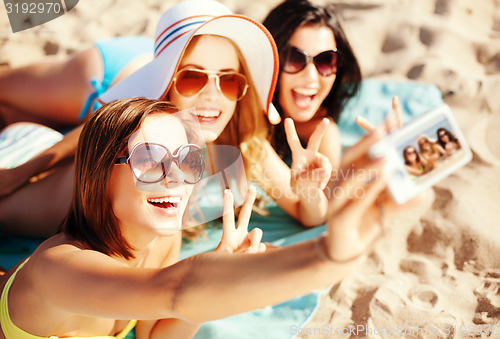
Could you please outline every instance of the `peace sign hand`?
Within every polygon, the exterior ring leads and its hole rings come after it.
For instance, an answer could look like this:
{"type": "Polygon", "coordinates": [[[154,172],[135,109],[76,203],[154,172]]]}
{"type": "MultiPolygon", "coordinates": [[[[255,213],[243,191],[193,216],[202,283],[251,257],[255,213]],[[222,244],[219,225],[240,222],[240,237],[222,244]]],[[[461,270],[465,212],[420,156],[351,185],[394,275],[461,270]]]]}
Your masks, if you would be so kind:
{"type": "MultiPolygon", "coordinates": [[[[388,133],[403,126],[403,121],[399,98],[396,95],[392,100],[392,111],[388,113],[384,121],[385,128],[387,133],[388,133]]],[[[363,129],[368,132],[373,132],[377,127],[363,117],[357,116],[355,121],[363,129]]]]}
{"type": "Polygon", "coordinates": [[[256,191],[254,187],[250,186],[244,203],[239,214],[237,225],[235,227],[234,208],[234,199],[231,191],[228,188],[224,193],[223,226],[223,232],[221,241],[215,251],[230,253],[255,253],[264,252],[266,249],[266,245],[261,242],[263,233],[261,229],[255,228],[250,232],[248,232],[248,225],[251,214],[253,204],[256,197],[256,191]]]}
{"type": "Polygon", "coordinates": [[[290,118],[286,118],[284,124],[287,139],[292,155],[291,178],[291,186],[295,193],[302,192],[305,188],[305,192],[312,188],[322,190],[326,187],[332,171],[332,165],[327,157],[318,152],[319,147],[324,134],[329,124],[329,119],[325,118],[319,123],[310,137],[306,148],[304,149],[301,144],[295,128],[294,121],[290,118]]]}

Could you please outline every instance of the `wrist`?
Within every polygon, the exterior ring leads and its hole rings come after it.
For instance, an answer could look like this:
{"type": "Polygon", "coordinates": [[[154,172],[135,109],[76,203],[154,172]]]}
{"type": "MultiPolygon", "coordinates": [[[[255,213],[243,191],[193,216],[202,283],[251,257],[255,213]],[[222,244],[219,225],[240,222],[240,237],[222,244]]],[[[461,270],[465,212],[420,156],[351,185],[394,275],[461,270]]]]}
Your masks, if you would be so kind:
{"type": "Polygon", "coordinates": [[[30,179],[38,173],[34,170],[34,166],[30,166],[30,162],[26,162],[14,168],[12,168],[12,175],[15,181],[21,184],[27,183],[30,179]]]}
{"type": "Polygon", "coordinates": [[[327,221],[328,204],[328,200],[321,189],[314,192],[309,192],[313,194],[308,195],[298,196],[299,210],[299,219],[302,224],[306,226],[317,226],[323,224],[327,221]]]}
{"type": "Polygon", "coordinates": [[[299,189],[296,193],[299,200],[301,204],[306,206],[311,205],[317,207],[320,202],[327,201],[326,195],[324,190],[319,187],[306,186],[299,189]]]}
{"type": "Polygon", "coordinates": [[[365,257],[365,251],[360,252],[360,253],[345,257],[346,258],[336,258],[329,254],[328,248],[326,242],[326,236],[319,236],[314,242],[314,246],[316,251],[318,255],[322,260],[338,264],[346,264],[353,263],[365,257]]]}
{"type": "Polygon", "coordinates": [[[25,168],[24,164],[21,164],[21,165],[11,168],[3,170],[6,175],[10,178],[9,180],[14,183],[18,183],[22,182],[23,183],[28,181],[30,177],[26,174],[28,174],[26,170],[30,168],[25,168]]]}

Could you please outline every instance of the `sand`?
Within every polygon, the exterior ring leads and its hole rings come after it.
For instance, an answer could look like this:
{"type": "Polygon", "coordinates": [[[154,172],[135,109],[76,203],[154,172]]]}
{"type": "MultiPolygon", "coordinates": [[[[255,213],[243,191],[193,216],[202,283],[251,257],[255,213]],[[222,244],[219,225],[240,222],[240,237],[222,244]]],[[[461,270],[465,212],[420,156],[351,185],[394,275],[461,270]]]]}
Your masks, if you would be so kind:
{"type": "MultiPolygon", "coordinates": [[[[480,337],[500,337],[500,210],[500,136],[500,6],[500,0],[348,0],[340,0],[338,6],[347,34],[358,57],[364,76],[380,79],[417,81],[437,86],[454,112],[474,154],[472,162],[434,187],[435,201],[387,221],[385,236],[377,244],[372,254],[359,272],[329,289],[322,299],[318,312],[301,331],[300,338],[331,338],[343,332],[347,337],[390,338],[449,338],[474,337],[478,331],[480,337]]],[[[175,1],[144,0],[140,1],[115,0],[111,1],[86,0],[81,2],[70,13],[42,26],[14,34],[10,30],[5,11],[0,10],[0,65],[16,66],[53,57],[63,57],[88,46],[95,40],[118,35],[142,35],[153,38],[156,23],[162,12],[175,1]]],[[[229,1],[222,1],[235,11],[261,20],[270,8],[279,2],[274,0],[229,1]]]]}

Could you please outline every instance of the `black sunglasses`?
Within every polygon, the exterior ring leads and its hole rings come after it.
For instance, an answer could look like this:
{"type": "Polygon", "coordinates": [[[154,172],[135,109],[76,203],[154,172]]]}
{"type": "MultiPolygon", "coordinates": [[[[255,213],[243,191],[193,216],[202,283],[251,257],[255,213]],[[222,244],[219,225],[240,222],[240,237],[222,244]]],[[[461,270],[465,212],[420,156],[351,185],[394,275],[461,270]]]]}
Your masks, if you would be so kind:
{"type": "Polygon", "coordinates": [[[287,52],[283,68],[283,71],[287,73],[294,74],[301,71],[312,61],[320,75],[325,76],[329,76],[337,72],[337,49],[328,50],[320,53],[313,57],[307,54],[308,53],[295,47],[291,46],[287,52]]]}

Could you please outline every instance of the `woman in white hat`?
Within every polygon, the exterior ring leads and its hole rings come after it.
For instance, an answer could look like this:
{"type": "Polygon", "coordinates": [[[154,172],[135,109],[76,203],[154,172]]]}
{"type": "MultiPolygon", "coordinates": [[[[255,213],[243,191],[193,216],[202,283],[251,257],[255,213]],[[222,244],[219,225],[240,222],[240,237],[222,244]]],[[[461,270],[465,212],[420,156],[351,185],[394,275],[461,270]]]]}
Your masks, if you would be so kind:
{"type": "Polygon", "coordinates": [[[154,60],[105,92],[99,99],[103,102],[136,95],[152,98],[165,98],[181,109],[192,108],[204,132],[206,142],[218,145],[229,145],[238,147],[242,154],[247,177],[256,182],[289,214],[306,226],[315,226],[325,223],[327,200],[323,192],[332,171],[328,159],[317,152],[318,143],[328,124],[328,120],[318,125],[314,138],[305,150],[300,144],[291,121],[287,122],[289,141],[294,149],[292,170],[280,159],[267,139],[269,132],[267,118],[273,120],[273,111],[270,107],[278,73],[278,56],[274,41],[267,30],[259,23],[247,17],[233,14],[219,2],[188,0],[177,5],[162,16],[157,26],[155,40],[155,55],[154,60]]]}
{"type": "MultiPolygon", "coordinates": [[[[323,192],[329,178],[331,166],[328,160],[317,152],[318,144],[329,121],[319,124],[314,138],[306,149],[301,146],[291,121],[287,123],[291,143],[294,149],[294,160],[291,170],[277,155],[267,139],[268,133],[266,117],[270,107],[278,70],[277,52],[273,39],[263,26],[251,18],[233,14],[224,5],[212,0],[188,0],[180,3],[163,14],[157,26],[155,41],[154,59],[131,75],[114,85],[98,98],[102,103],[116,99],[139,96],[156,99],[166,98],[182,109],[194,107],[207,142],[238,147],[241,151],[247,176],[258,182],[283,209],[306,226],[314,226],[324,223],[326,219],[327,198],[323,192]]],[[[5,230],[40,236],[50,234],[61,221],[68,207],[72,175],[71,163],[33,184],[29,184],[8,197],[0,201],[0,221],[5,230]],[[52,192],[58,204],[35,198],[45,196],[48,189],[52,192]],[[40,200],[40,205],[28,209],[23,201],[34,200],[40,200]]],[[[72,154],[79,128],[66,135],[64,140],[21,167],[25,180],[36,174],[36,170],[51,167],[61,159],[72,154]]],[[[7,176],[3,174],[0,178],[0,184],[7,176]]],[[[5,181],[7,187],[14,185],[9,181],[5,181]]]]}

